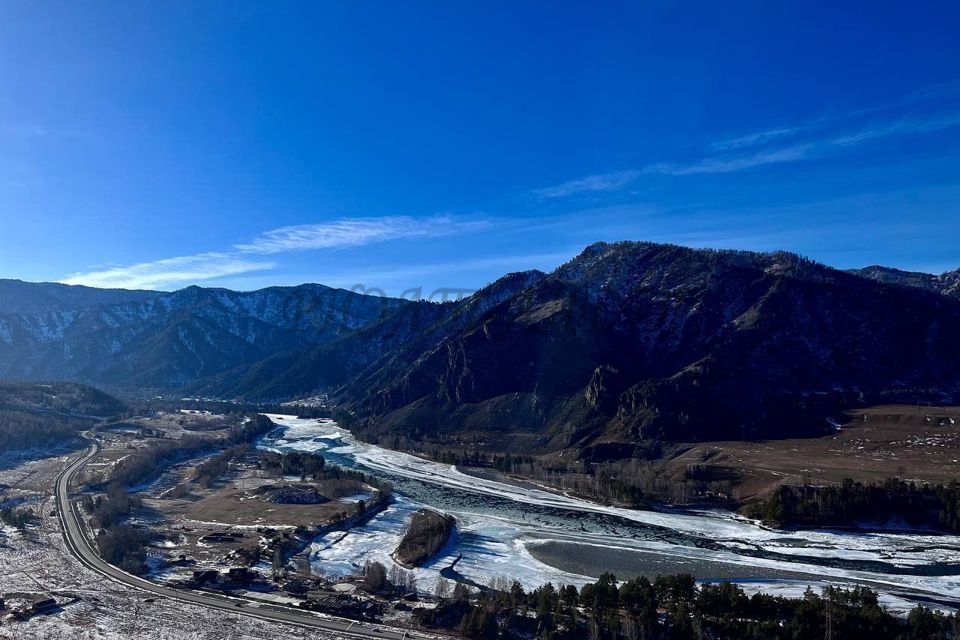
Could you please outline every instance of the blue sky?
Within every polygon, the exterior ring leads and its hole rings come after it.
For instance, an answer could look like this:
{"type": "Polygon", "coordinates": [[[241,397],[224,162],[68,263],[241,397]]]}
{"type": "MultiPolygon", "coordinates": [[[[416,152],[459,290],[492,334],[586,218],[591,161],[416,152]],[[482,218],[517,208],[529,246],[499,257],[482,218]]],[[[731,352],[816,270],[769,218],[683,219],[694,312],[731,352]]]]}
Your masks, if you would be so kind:
{"type": "Polygon", "coordinates": [[[595,240],[651,240],[699,246],[795,251],[843,268],[880,263],[934,273],[960,267],[960,9],[956,3],[392,2],[244,3],[34,2],[11,0],[0,4],[0,276],[110,286],[174,289],[191,284],[247,289],[308,281],[381,288],[393,294],[412,288],[476,288],[511,270],[555,267],[595,240]]]}

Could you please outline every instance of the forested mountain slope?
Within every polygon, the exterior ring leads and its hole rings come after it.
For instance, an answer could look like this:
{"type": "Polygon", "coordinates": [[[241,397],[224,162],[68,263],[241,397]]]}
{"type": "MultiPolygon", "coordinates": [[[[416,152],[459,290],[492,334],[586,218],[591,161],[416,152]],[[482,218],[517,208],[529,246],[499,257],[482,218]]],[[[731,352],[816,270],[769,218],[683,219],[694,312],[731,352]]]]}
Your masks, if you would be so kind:
{"type": "Polygon", "coordinates": [[[874,267],[854,272],[836,270],[792,254],[702,250],[651,243],[596,243],[550,274],[535,271],[510,274],[463,300],[441,304],[370,297],[313,284],[245,293],[195,287],[142,300],[54,311],[0,315],[0,376],[71,379],[134,388],[178,389],[198,395],[275,401],[324,391],[372,432],[410,435],[461,434],[522,442],[531,450],[577,449],[582,455],[605,458],[633,455],[648,442],[730,438],[766,438],[823,433],[840,410],[856,405],[891,400],[960,402],[960,298],[956,294],[956,272],[935,276],[874,267]]]}
{"type": "MultiPolygon", "coordinates": [[[[405,304],[400,300],[363,295],[319,285],[303,285],[296,287],[277,287],[250,292],[192,287],[171,293],[143,295],[143,299],[107,304],[100,301],[105,297],[93,290],[92,299],[68,309],[51,307],[37,312],[3,313],[0,306],[0,376],[9,378],[71,380],[132,389],[171,389],[243,364],[253,364],[277,352],[327,343],[358,329],[405,304]]],[[[47,285],[35,285],[41,293],[47,285]]]]}
{"type": "Polygon", "coordinates": [[[434,430],[529,431],[537,434],[541,447],[593,446],[607,455],[631,454],[634,444],[651,439],[763,438],[815,433],[828,428],[827,418],[844,406],[901,396],[953,400],[960,387],[960,301],[934,292],[889,285],[825,267],[792,255],[710,251],[643,243],[595,244],[552,274],[532,282],[469,323],[447,331],[413,357],[384,365],[373,375],[346,381],[338,397],[362,416],[373,416],[378,429],[410,431],[434,430]]]}

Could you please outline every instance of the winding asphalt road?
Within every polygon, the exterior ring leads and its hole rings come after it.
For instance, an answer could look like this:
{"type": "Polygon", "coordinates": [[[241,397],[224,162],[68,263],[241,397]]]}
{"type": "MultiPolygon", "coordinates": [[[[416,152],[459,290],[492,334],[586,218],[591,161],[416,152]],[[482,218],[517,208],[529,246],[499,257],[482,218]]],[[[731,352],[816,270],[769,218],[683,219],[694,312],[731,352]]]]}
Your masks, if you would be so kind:
{"type": "Polygon", "coordinates": [[[67,546],[73,555],[84,565],[109,579],[155,595],[195,605],[222,610],[235,614],[326,631],[339,638],[354,638],[388,640],[412,640],[429,636],[415,635],[407,631],[314,614],[294,609],[241,597],[220,595],[200,591],[170,588],[127,573],[101,559],[83,532],[82,517],[69,495],[69,487],[72,477],[92,458],[99,452],[100,446],[96,439],[84,432],[83,437],[91,443],[90,451],[68,466],[58,477],[56,483],[56,503],[67,546]]]}

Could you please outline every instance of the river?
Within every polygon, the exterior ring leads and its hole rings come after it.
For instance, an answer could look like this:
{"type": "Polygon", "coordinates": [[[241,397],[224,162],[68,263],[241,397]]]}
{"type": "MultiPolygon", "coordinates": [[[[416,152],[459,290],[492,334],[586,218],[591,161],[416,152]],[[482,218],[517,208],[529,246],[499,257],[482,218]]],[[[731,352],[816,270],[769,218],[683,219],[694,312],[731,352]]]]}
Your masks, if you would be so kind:
{"type": "Polygon", "coordinates": [[[270,415],[280,428],[265,437],[258,446],[275,451],[320,452],[329,462],[370,474],[394,484],[395,501],[362,527],[318,537],[311,546],[311,565],[320,574],[335,576],[357,573],[367,559],[393,565],[390,554],[397,547],[408,515],[424,506],[453,515],[457,521],[457,534],[428,565],[415,570],[419,590],[432,591],[440,575],[486,586],[494,576],[520,581],[528,590],[546,582],[582,585],[606,570],[621,578],[662,573],[691,573],[699,580],[731,579],[749,591],[799,595],[808,586],[818,589],[826,584],[865,584],[879,591],[884,604],[901,612],[917,601],[940,603],[940,608],[953,608],[960,599],[960,536],[901,532],[786,531],[770,529],[726,511],[670,512],[634,510],[605,506],[485,474],[466,473],[454,467],[360,442],[333,421],[270,415]],[[462,555],[454,570],[449,568],[462,555]]]}

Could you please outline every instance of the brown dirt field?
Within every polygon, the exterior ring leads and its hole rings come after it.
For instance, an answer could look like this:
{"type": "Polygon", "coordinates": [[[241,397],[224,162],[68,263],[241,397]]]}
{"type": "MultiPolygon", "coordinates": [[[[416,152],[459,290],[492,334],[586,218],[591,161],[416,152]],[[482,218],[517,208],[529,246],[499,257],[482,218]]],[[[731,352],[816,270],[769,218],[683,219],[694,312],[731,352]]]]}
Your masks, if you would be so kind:
{"type": "Polygon", "coordinates": [[[252,493],[255,488],[272,482],[266,479],[252,479],[254,482],[234,480],[231,485],[218,490],[209,495],[189,504],[181,512],[183,519],[201,522],[214,522],[235,525],[248,525],[276,527],[316,526],[330,521],[335,514],[345,511],[351,512],[356,509],[356,504],[333,501],[322,504],[281,504],[265,502],[252,493]]]}
{"type": "MultiPolygon", "coordinates": [[[[170,466],[135,493],[141,498],[143,507],[131,516],[131,522],[148,526],[166,540],[154,548],[154,553],[169,558],[184,554],[202,566],[230,563],[237,552],[250,551],[261,545],[262,535],[255,529],[266,528],[288,533],[300,525],[309,528],[328,523],[342,512],[352,513],[358,507],[354,502],[333,500],[323,504],[308,505],[272,503],[261,499],[255,492],[258,487],[286,482],[261,472],[252,460],[232,461],[228,472],[209,487],[202,486],[193,480],[196,467],[210,456],[206,453],[190,457],[170,466]],[[226,530],[243,533],[235,542],[200,542],[201,536],[226,530]]],[[[103,446],[100,455],[90,462],[81,482],[102,480],[117,461],[141,449],[187,436],[208,439],[218,438],[224,430],[210,427],[233,426],[221,417],[203,414],[161,413],[156,416],[125,421],[114,428],[98,434],[103,446]],[[137,435],[137,429],[149,427],[164,432],[165,440],[137,435]]],[[[182,569],[187,576],[195,566],[189,565],[182,569]]]]}
{"type": "Polygon", "coordinates": [[[671,474],[681,473],[694,464],[739,475],[740,480],[735,489],[736,498],[747,500],[767,492],[781,484],[808,481],[821,484],[838,483],[847,477],[866,482],[878,482],[892,476],[919,482],[946,483],[960,478],[960,407],[922,407],[902,405],[885,405],[847,412],[849,420],[836,434],[817,438],[754,442],[707,442],[684,445],[671,457],[662,461],[663,469],[671,474]]]}
{"type": "Polygon", "coordinates": [[[134,418],[122,421],[121,424],[139,427],[148,427],[162,431],[167,438],[178,439],[187,435],[202,436],[206,433],[213,432],[215,436],[238,424],[235,418],[219,414],[214,414],[186,411],[172,412],[162,411],[150,416],[134,418]]]}
{"type": "Polygon", "coordinates": [[[190,491],[182,498],[165,497],[166,491],[141,493],[145,510],[139,515],[152,514],[152,527],[176,542],[161,551],[172,558],[182,553],[202,564],[221,563],[240,550],[249,551],[260,545],[261,536],[255,529],[268,528],[288,532],[298,526],[311,528],[332,521],[335,515],[344,511],[351,512],[356,509],[356,503],[333,501],[323,504],[307,505],[270,503],[260,499],[254,491],[260,486],[285,483],[281,480],[266,476],[253,465],[246,463],[233,463],[231,470],[212,487],[205,488],[190,480],[194,466],[203,459],[198,458],[167,470],[158,484],[165,488],[184,482],[190,491]],[[201,536],[222,531],[242,532],[242,537],[235,542],[200,542],[201,536]]]}

